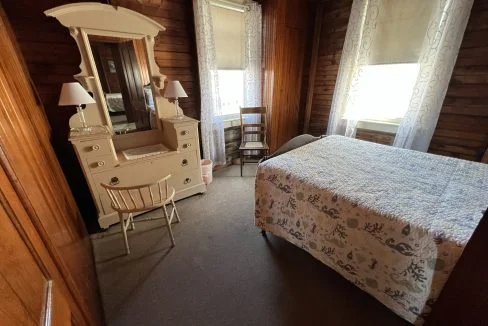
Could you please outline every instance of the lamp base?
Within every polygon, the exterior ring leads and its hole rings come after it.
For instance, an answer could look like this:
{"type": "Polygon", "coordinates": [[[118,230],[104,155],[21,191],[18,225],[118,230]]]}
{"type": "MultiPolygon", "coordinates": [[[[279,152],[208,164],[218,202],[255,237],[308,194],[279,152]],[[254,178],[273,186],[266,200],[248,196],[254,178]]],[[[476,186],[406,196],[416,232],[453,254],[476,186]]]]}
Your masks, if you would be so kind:
{"type": "Polygon", "coordinates": [[[180,114],[180,112],[178,104],[179,103],[178,98],[175,98],[175,111],[176,115],[172,118],[177,119],[183,119],[184,117],[184,115],[180,114]]]}

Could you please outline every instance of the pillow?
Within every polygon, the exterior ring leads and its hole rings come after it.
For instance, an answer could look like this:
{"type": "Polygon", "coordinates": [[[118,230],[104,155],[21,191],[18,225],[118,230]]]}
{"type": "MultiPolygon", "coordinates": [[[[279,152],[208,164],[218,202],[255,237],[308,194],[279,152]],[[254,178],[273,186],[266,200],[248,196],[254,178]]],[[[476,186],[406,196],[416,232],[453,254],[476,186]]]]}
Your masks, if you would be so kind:
{"type": "Polygon", "coordinates": [[[323,137],[316,137],[308,134],[304,134],[293,138],[283,145],[271,155],[262,159],[262,161],[281,155],[287,152],[305,145],[322,138],[323,137]]]}

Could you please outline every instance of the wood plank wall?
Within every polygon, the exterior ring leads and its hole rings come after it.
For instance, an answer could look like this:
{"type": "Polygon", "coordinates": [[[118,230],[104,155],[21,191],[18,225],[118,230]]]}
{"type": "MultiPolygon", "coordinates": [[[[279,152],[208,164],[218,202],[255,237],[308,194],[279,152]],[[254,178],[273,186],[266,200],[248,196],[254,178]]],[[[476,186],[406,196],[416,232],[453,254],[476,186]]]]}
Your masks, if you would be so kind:
{"type": "MultiPolygon", "coordinates": [[[[87,325],[102,325],[102,316],[91,245],[78,209],[60,167],[50,142],[51,131],[41,106],[32,90],[26,67],[1,6],[0,7],[0,205],[2,213],[2,261],[1,276],[4,282],[10,283],[10,287],[25,305],[13,310],[14,296],[8,297],[8,292],[2,287],[2,308],[0,325],[10,324],[5,320],[28,311],[29,319],[33,318],[32,324],[49,324],[40,321],[38,312],[50,308],[50,302],[44,302],[45,281],[53,281],[53,325],[61,315],[67,318],[62,324],[87,325]],[[20,241],[14,240],[17,236],[20,241]]],[[[14,325],[25,325],[19,319],[14,325]]]]}
{"type": "Polygon", "coordinates": [[[455,67],[433,138],[430,145],[429,152],[471,160],[480,161],[488,146],[488,0],[474,0],[474,4],[455,67]]]}
{"type": "MultiPolygon", "coordinates": [[[[79,72],[80,58],[77,47],[67,28],[63,27],[56,19],[44,16],[43,11],[64,4],[76,2],[85,2],[90,0],[56,0],[44,1],[17,0],[1,2],[12,25],[37,93],[44,107],[52,132],[52,143],[88,228],[92,232],[98,228],[95,208],[76,156],[68,139],[69,129],[68,120],[76,112],[74,108],[59,108],[57,104],[62,83],[73,81],[73,75],[79,72]]],[[[200,105],[196,51],[194,47],[194,34],[192,0],[164,0],[161,7],[156,1],[147,2],[154,5],[142,5],[136,0],[116,0],[111,4],[119,4],[149,16],[166,27],[166,31],[156,37],[155,56],[162,73],[170,79],[180,80],[189,97],[179,101],[186,115],[199,119],[200,105]]]]}
{"type": "Polygon", "coordinates": [[[309,30],[309,2],[297,0],[266,0],[263,5],[264,71],[263,104],[268,107],[268,132],[267,139],[272,153],[284,143],[298,134],[301,90],[305,52],[309,30]]]}
{"type": "MultiPolygon", "coordinates": [[[[475,0],[474,4],[453,74],[438,122],[430,147],[429,152],[476,161],[480,161],[488,146],[488,2],[483,0],[475,0]]],[[[316,75],[309,133],[316,135],[324,134],[326,130],[345,36],[350,12],[353,0],[326,1],[320,38],[319,53],[316,75]]],[[[390,142],[386,134],[376,135],[371,132],[357,134],[365,139],[386,143],[390,142]]]]}
{"type": "Polygon", "coordinates": [[[313,96],[309,133],[313,135],[320,135],[326,132],[333,94],[335,87],[343,45],[345,37],[350,13],[352,4],[352,0],[339,0],[335,1],[327,1],[325,5],[321,31],[320,35],[319,52],[313,96]]]}

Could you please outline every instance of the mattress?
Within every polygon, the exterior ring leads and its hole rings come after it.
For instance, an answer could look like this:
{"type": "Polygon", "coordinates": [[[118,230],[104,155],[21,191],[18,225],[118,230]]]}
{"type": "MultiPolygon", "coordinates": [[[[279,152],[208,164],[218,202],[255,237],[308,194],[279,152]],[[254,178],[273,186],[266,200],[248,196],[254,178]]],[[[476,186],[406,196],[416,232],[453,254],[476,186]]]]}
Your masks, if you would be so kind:
{"type": "Polygon", "coordinates": [[[329,136],[259,164],[256,180],[256,225],[300,247],[374,297],[407,321],[419,325],[423,323],[469,239],[488,205],[488,165],[386,146],[339,136],[329,136]]]}

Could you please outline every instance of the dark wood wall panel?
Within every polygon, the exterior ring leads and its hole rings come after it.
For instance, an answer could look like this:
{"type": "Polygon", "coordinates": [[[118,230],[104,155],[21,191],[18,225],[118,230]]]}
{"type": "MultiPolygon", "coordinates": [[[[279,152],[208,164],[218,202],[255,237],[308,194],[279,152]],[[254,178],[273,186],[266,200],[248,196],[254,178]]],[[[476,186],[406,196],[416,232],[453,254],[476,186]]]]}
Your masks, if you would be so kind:
{"type": "MultiPolygon", "coordinates": [[[[25,304],[30,306],[31,312],[43,307],[34,301],[35,297],[42,300],[45,282],[52,281],[54,291],[53,298],[53,323],[63,313],[63,323],[59,319],[57,324],[94,325],[102,325],[102,316],[91,245],[76,204],[56,158],[50,142],[51,131],[41,105],[33,93],[26,67],[2,8],[0,7],[0,129],[0,212],[2,218],[2,267],[0,273],[3,281],[12,284],[12,288],[25,304]],[[37,263],[39,274],[32,264],[33,260],[37,263]],[[19,235],[22,245],[17,241],[11,241],[19,235]],[[40,285],[41,280],[43,287],[39,290],[34,284],[40,285]],[[32,254],[33,259],[27,258],[32,254]]],[[[9,324],[3,316],[11,317],[15,315],[12,305],[8,304],[12,299],[2,287],[2,324],[9,324]]],[[[41,316],[34,312],[34,324],[38,324],[41,316]]],[[[15,325],[25,324],[19,321],[15,325]]]]}
{"type": "MultiPolygon", "coordinates": [[[[488,147],[488,2],[483,0],[475,0],[450,84],[430,147],[429,152],[472,160],[479,161],[488,147]]],[[[339,65],[349,17],[352,4],[352,0],[326,1],[320,41],[309,133],[319,135],[326,132],[339,65]]],[[[358,138],[363,136],[369,140],[384,142],[383,136],[379,134],[375,138],[373,132],[363,133],[358,133],[358,138]]]]}
{"type": "Polygon", "coordinates": [[[313,97],[309,133],[316,135],[320,135],[325,133],[327,127],[334,89],[336,82],[343,45],[346,33],[349,16],[352,4],[352,0],[340,0],[336,1],[327,1],[325,4],[320,36],[319,51],[313,97]]]}
{"type": "MultiPolygon", "coordinates": [[[[46,17],[42,11],[64,4],[83,1],[59,0],[45,0],[41,1],[21,0],[10,1],[0,0],[12,25],[37,93],[41,100],[52,130],[52,143],[88,228],[91,232],[98,228],[95,208],[75,154],[68,140],[69,129],[68,120],[76,112],[74,108],[57,107],[57,103],[62,83],[73,81],[73,76],[79,72],[80,58],[77,47],[67,28],[63,27],[56,19],[46,17]]],[[[114,0],[112,4],[118,4],[146,15],[157,21],[166,27],[166,31],[161,33],[155,40],[155,56],[162,73],[167,75],[168,79],[180,80],[189,97],[180,100],[180,104],[186,115],[197,118],[200,114],[200,104],[196,52],[194,48],[194,34],[192,0],[164,0],[161,5],[143,5],[136,0],[114,0]]]]}
{"type": "Polygon", "coordinates": [[[458,57],[435,132],[430,145],[429,152],[471,160],[480,161],[488,145],[488,2],[483,0],[475,0],[471,14],[458,57]]]}
{"type": "Polygon", "coordinates": [[[268,107],[268,143],[272,152],[284,143],[298,134],[299,126],[301,88],[303,77],[303,65],[308,33],[312,32],[309,28],[309,3],[297,0],[268,0],[264,2],[263,11],[264,39],[264,66],[265,70],[263,96],[263,104],[268,107]]]}

